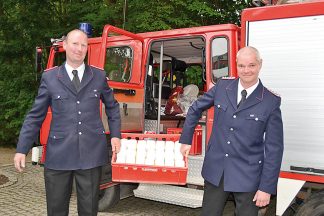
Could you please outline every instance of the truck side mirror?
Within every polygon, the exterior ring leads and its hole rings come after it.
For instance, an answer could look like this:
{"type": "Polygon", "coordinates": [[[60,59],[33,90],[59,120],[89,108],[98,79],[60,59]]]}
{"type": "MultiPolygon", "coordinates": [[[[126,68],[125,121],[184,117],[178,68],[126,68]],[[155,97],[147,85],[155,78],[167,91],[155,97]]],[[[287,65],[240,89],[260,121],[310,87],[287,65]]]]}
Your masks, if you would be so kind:
{"type": "Polygon", "coordinates": [[[37,72],[41,72],[43,70],[42,61],[42,52],[44,50],[40,47],[36,47],[35,58],[35,67],[37,72]]]}

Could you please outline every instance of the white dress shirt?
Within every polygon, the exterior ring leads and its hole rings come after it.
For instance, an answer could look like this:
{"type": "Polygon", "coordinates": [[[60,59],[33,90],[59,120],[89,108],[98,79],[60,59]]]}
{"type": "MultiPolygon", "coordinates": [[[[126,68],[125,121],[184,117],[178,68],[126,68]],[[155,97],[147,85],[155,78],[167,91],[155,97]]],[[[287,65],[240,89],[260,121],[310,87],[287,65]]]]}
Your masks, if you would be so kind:
{"type": "Polygon", "coordinates": [[[85,64],[83,63],[77,68],[75,69],[71,66],[66,63],[65,62],[65,67],[68,74],[71,80],[71,82],[74,76],[72,73],[73,70],[77,70],[78,72],[78,76],[80,80],[80,84],[82,80],[82,79],[85,69],[85,64]]]}
{"type": "MultiPolygon", "coordinates": [[[[246,100],[249,96],[250,94],[251,96],[251,94],[257,87],[259,83],[259,78],[257,82],[257,83],[250,87],[246,89],[245,89],[247,92],[246,100]]],[[[242,87],[241,83],[239,79],[238,86],[237,101],[237,105],[240,102],[242,95],[241,96],[241,91],[244,90],[243,86],[242,87]]]]}

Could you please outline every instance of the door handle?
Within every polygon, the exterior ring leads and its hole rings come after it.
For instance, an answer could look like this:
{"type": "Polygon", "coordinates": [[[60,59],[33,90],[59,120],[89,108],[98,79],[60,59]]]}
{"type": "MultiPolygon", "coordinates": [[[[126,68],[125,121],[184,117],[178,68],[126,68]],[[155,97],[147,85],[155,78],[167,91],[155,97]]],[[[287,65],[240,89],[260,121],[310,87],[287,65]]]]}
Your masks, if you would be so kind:
{"type": "Polygon", "coordinates": [[[127,104],[125,103],[123,103],[123,107],[124,115],[127,116],[128,116],[127,104]]]}
{"type": "Polygon", "coordinates": [[[124,94],[130,96],[134,96],[136,95],[136,91],[132,89],[118,89],[114,88],[113,91],[115,94],[124,94]]]}

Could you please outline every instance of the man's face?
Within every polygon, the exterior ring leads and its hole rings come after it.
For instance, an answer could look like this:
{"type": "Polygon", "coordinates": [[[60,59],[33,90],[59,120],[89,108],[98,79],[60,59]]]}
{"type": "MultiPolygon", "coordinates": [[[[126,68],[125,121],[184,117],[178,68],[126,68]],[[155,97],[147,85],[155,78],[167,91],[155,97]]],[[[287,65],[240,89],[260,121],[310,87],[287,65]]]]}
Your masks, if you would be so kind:
{"type": "Polygon", "coordinates": [[[238,75],[240,78],[241,83],[244,88],[246,88],[250,87],[256,83],[257,83],[259,74],[262,64],[262,60],[258,61],[254,52],[247,50],[240,54],[237,58],[237,67],[238,75]]]}
{"type": "Polygon", "coordinates": [[[87,36],[82,32],[78,31],[72,31],[68,36],[68,37],[63,43],[63,48],[65,49],[67,62],[70,66],[76,67],[80,66],[83,62],[85,58],[87,52],[88,42],[87,36]]]}

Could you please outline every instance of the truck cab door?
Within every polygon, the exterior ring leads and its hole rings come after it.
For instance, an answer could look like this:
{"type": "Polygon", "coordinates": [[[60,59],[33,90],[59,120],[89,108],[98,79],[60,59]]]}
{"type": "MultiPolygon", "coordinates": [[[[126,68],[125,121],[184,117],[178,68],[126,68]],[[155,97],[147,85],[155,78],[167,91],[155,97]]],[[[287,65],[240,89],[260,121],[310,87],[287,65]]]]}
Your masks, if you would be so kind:
{"type": "MultiPolygon", "coordinates": [[[[237,76],[236,67],[236,54],[239,48],[239,38],[240,28],[234,25],[228,24],[226,26],[226,31],[220,29],[218,32],[215,28],[215,31],[206,33],[207,46],[206,69],[206,80],[207,87],[206,91],[213,87],[219,79],[229,78],[233,78],[237,76]]],[[[212,131],[214,118],[214,107],[207,110],[206,129],[206,144],[207,144],[212,131]]]]}
{"type": "MultiPolygon", "coordinates": [[[[120,103],[121,127],[122,132],[143,132],[144,112],[144,95],[143,78],[141,73],[142,69],[142,59],[143,39],[137,35],[115,27],[110,25],[106,25],[103,31],[99,58],[90,51],[89,59],[89,63],[93,65],[97,65],[105,70],[107,75],[108,85],[113,89],[115,98],[120,103]]],[[[102,120],[106,131],[109,131],[109,127],[104,107],[102,103],[102,120]]]]}

